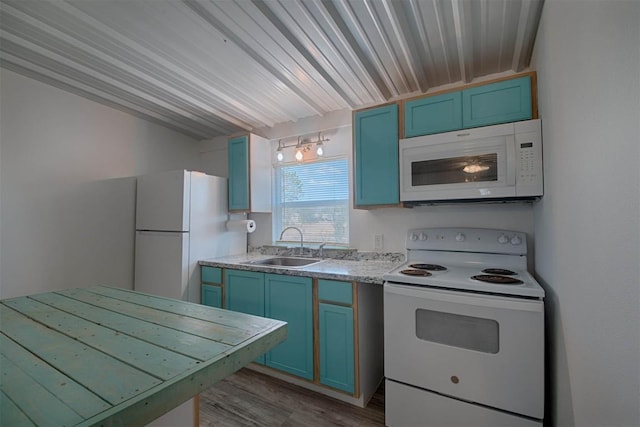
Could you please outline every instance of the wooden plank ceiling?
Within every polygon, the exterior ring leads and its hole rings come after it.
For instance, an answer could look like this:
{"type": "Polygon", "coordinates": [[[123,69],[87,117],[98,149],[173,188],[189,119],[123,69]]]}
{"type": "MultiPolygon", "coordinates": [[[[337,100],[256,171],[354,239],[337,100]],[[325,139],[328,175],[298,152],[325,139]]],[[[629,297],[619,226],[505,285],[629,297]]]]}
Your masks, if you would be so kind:
{"type": "Polygon", "coordinates": [[[425,92],[431,88],[498,73],[522,71],[528,67],[544,1],[540,0],[129,0],[2,0],[0,7],[0,66],[165,125],[200,139],[260,128],[343,109],[354,109],[425,92]]]}

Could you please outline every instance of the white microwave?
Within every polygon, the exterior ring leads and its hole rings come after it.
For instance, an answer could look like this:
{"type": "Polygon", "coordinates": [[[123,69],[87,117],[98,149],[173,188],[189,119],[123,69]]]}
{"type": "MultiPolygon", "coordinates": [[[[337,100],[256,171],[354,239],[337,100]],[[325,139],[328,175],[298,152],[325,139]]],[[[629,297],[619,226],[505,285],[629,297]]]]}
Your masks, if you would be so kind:
{"type": "Polygon", "coordinates": [[[403,139],[399,141],[400,197],[405,204],[425,204],[449,202],[526,200],[535,200],[543,195],[543,178],[541,124],[539,119],[403,139]]]}

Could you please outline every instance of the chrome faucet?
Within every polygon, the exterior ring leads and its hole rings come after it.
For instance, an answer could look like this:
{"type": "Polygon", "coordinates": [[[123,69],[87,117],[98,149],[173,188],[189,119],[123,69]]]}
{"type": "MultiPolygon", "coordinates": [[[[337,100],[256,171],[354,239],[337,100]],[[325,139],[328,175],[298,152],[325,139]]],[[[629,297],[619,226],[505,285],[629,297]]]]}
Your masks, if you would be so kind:
{"type": "Polygon", "coordinates": [[[303,244],[304,244],[303,239],[303,233],[300,228],[294,226],[290,226],[283,229],[280,236],[280,240],[282,240],[283,235],[287,230],[292,229],[296,230],[299,232],[300,236],[300,256],[304,255],[303,254],[304,249],[303,244]]]}
{"type": "Polygon", "coordinates": [[[327,243],[328,242],[324,242],[319,245],[319,256],[320,258],[324,258],[324,247],[327,243]]]}

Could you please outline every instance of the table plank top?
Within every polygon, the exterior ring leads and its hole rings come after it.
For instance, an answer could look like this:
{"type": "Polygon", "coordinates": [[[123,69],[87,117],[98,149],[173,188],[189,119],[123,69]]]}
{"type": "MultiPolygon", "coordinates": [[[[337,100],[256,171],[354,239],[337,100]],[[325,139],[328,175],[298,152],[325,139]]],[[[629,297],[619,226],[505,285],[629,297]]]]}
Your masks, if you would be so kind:
{"type": "Polygon", "coordinates": [[[74,289],[0,300],[0,425],[23,426],[41,426],[144,425],[191,398],[277,345],[286,338],[286,322],[160,297],[128,290],[101,286],[92,288],[74,289]]]}

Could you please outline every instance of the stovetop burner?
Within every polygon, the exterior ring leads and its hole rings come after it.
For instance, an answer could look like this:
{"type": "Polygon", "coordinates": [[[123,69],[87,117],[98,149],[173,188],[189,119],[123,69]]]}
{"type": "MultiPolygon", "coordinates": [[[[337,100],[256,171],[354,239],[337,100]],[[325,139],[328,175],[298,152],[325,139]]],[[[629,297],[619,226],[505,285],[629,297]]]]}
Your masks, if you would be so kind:
{"type": "Polygon", "coordinates": [[[406,255],[403,262],[382,276],[385,283],[390,289],[397,287],[428,292],[437,292],[444,291],[478,293],[519,298],[544,298],[544,290],[527,269],[527,247],[526,234],[514,231],[473,228],[422,228],[408,230],[406,237],[406,255]]]}
{"type": "Polygon", "coordinates": [[[488,269],[483,269],[482,272],[491,275],[508,275],[506,276],[516,275],[517,273],[513,271],[507,269],[497,268],[486,268],[488,269]]]}
{"type": "Polygon", "coordinates": [[[523,284],[524,282],[518,279],[511,277],[492,274],[486,275],[475,275],[470,278],[484,282],[498,284],[523,284]]]}
{"type": "Polygon", "coordinates": [[[410,264],[409,267],[411,268],[424,270],[433,271],[445,271],[448,269],[447,268],[441,265],[434,264],[420,263],[416,263],[414,264],[410,264]]]}
{"type": "Polygon", "coordinates": [[[411,276],[418,276],[427,277],[432,275],[431,273],[425,270],[419,269],[405,269],[400,271],[401,274],[403,274],[411,276]]]}

